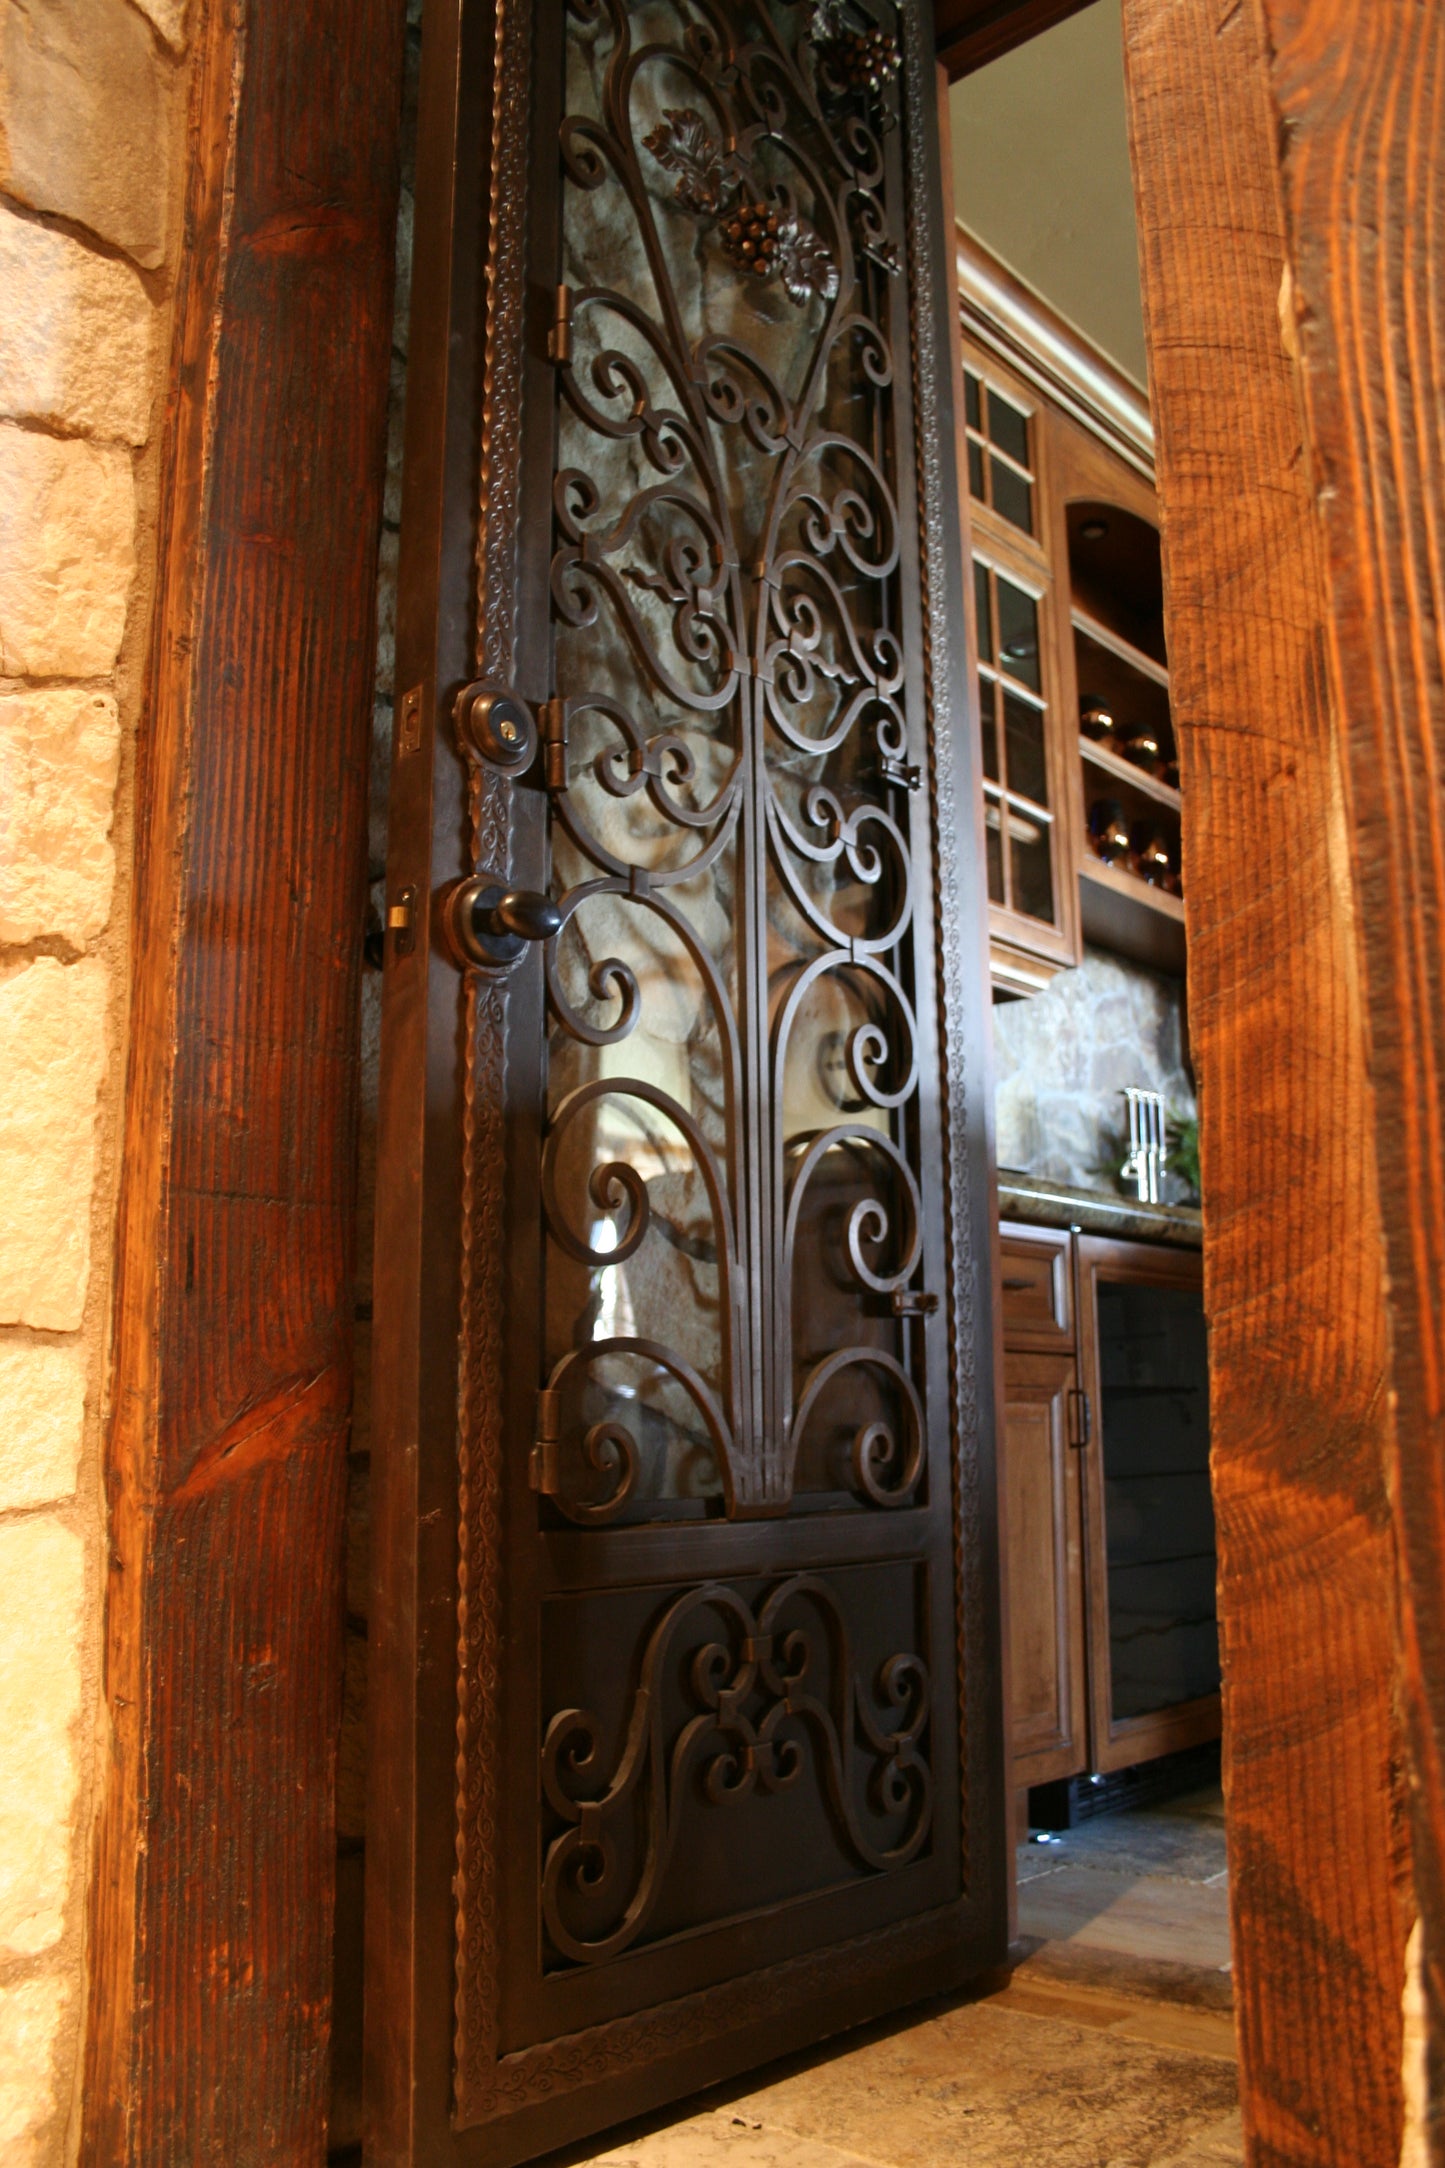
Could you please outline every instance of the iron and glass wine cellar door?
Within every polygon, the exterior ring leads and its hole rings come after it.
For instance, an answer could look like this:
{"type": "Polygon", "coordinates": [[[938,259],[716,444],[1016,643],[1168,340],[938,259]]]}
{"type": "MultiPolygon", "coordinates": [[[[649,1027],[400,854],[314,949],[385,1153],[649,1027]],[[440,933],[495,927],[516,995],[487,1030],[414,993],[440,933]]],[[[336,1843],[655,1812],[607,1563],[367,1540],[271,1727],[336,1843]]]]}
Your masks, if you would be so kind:
{"type": "Polygon", "coordinates": [[[453,0],[426,15],[400,594],[380,1139],[368,1922],[369,2160],[508,2164],[980,1970],[1002,1955],[1005,1908],[982,1032],[987,995],[976,758],[962,702],[966,667],[931,25],[924,11],[844,0],[453,0]]]}

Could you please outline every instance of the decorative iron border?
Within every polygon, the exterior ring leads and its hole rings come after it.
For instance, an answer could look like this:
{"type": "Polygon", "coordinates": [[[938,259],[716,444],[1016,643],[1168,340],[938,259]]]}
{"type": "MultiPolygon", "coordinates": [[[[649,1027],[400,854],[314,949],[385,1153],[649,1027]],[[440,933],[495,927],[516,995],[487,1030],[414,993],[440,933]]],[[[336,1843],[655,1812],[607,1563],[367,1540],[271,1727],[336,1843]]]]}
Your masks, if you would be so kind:
{"type": "Polygon", "coordinates": [[[520,515],[522,398],[523,394],[527,168],[531,116],[532,0],[495,0],[492,113],[477,583],[477,665],[480,678],[510,683],[515,661],[517,541],[520,515]]]}
{"type": "MultiPolygon", "coordinates": [[[[503,1318],[506,986],[471,972],[466,993],[461,1237],[458,1462],[458,1659],[454,2092],[458,2120],[479,2121],[496,2095],[498,1942],[496,1737],[500,1708],[503,1318]]],[[[515,666],[517,559],[521,472],[527,178],[533,39],[532,0],[495,0],[486,275],[486,310],[476,583],[478,677],[510,684],[515,666]]],[[[470,845],[475,869],[507,873],[510,860],[510,780],[473,762],[469,788],[470,845]]]]}
{"type": "MultiPolygon", "coordinates": [[[[779,2013],[833,1982],[842,1963],[857,1983],[955,1948],[969,1916],[965,1899],[641,2011],[499,2057],[495,1759],[491,1751],[499,1720],[502,1354],[494,1260],[502,1255],[505,992],[473,977],[467,1008],[459,1420],[459,1567],[455,2060],[455,2123],[465,2128],[779,2013]]],[[[955,1441],[953,1524],[964,1873],[968,1872],[969,1784],[965,1771],[969,1677],[983,1643],[974,1280],[964,1065],[965,959],[955,920],[960,883],[947,615],[948,568],[941,540],[946,499],[937,427],[936,301],[929,245],[937,222],[926,145],[934,69],[922,0],[894,0],[902,30],[915,432],[922,556],[921,605],[936,901],[939,913],[938,995],[947,1078],[943,1101],[950,1279],[950,1393],[955,1441]]],[[[492,147],[477,573],[479,675],[508,682],[513,670],[522,392],[527,150],[531,115],[532,0],[495,0],[492,147]]],[[[472,829],[477,862],[505,863],[505,810],[478,777],[472,788],[472,829]]]]}
{"type": "Polygon", "coordinates": [[[959,927],[961,837],[972,829],[971,811],[957,805],[953,740],[964,719],[951,711],[956,674],[950,656],[945,476],[939,428],[938,319],[931,244],[937,217],[926,150],[926,101],[936,95],[926,10],[915,0],[898,0],[903,25],[909,222],[910,321],[913,329],[914,415],[922,562],[921,599],[929,785],[932,804],[940,1045],[946,1083],[940,1096],[947,1198],[945,1226],[949,1265],[949,1373],[954,1455],[953,1513],[957,1679],[959,1688],[960,1862],[966,1890],[970,1860],[972,1773],[967,1763],[970,1674],[984,1645],[978,1395],[975,1353],[977,1318],[965,1048],[966,964],[959,927]]]}

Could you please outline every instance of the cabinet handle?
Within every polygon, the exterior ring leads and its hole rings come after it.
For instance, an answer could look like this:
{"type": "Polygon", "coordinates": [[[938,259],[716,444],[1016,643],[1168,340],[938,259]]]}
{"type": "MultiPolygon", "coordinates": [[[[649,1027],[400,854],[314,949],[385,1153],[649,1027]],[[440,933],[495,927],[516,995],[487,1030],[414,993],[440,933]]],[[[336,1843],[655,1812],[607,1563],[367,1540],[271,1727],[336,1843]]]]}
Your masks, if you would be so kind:
{"type": "Polygon", "coordinates": [[[1068,1390],[1069,1414],[1069,1446],[1080,1451],[1087,1447],[1091,1439],[1092,1423],[1091,1403],[1087,1391],[1077,1386],[1068,1390]]]}

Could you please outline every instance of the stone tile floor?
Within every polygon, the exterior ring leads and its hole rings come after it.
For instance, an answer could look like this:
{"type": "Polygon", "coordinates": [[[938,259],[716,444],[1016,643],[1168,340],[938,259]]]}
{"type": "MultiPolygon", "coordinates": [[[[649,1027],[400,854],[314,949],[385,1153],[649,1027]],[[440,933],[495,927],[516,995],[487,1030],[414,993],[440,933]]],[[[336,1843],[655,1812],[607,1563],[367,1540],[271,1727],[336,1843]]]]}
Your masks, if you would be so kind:
{"type": "Polygon", "coordinates": [[[1020,1848],[1020,1964],[993,1992],[908,2013],[690,2102],[679,2115],[614,2134],[601,2150],[575,2149],[551,2157],[556,2168],[920,2168],[1236,2168],[1243,2161],[1230,1998],[1223,1821],[1217,1794],[1083,1825],[1059,1843],[1020,1848]]]}

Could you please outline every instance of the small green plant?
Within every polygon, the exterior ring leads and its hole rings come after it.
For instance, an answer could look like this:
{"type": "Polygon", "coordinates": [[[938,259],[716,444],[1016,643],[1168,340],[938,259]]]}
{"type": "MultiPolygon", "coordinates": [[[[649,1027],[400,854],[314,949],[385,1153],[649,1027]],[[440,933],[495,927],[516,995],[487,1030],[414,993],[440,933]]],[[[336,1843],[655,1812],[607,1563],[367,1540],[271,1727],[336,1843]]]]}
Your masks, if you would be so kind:
{"type": "Polygon", "coordinates": [[[1188,1184],[1196,1199],[1201,1196],[1199,1145],[1199,1123],[1197,1115],[1184,1117],[1171,1109],[1167,1123],[1168,1165],[1188,1184]]]}

